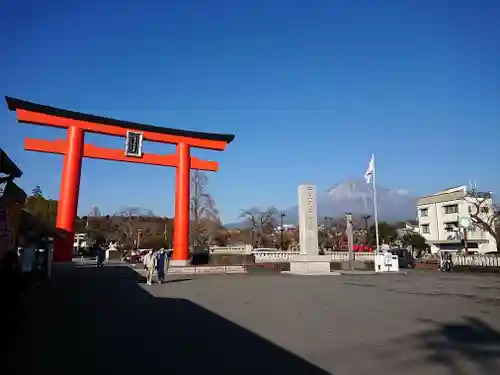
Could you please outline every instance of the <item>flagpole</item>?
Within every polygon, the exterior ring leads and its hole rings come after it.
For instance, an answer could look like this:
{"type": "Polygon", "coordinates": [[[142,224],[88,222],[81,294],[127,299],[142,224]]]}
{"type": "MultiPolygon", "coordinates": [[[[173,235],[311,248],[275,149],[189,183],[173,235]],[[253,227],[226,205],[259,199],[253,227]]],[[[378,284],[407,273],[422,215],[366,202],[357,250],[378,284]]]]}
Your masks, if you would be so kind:
{"type": "Polygon", "coordinates": [[[374,213],[375,229],[376,235],[376,246],[377,253],[380,253],[379,237],[378,218],[378,208],[377,201],[376,180],[376,165],[375,154],[373,154],[374,166],[372,173],[372,183],[373,191],[374,213]]]}

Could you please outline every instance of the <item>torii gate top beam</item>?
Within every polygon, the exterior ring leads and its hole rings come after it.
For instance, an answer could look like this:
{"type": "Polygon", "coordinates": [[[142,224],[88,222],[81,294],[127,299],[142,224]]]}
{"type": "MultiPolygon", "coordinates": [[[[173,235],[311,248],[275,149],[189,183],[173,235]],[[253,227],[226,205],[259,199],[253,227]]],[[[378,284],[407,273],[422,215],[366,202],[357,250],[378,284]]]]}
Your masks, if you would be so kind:
{"type": "Polygon", "coordinates": [[[131,122],[76,112],[44,105],[9,97],[5,97],[9,110],[16,111],[19,122],[62,128],[67,128],[71,126],[77,127],[87,132],[122,137],[127,137],[127,130],[137,130],[143,132],[143,138],[149,141],[174,144],[183,143],[187,144],[193,147],[221,151],[236,137],[232,134],[221,134],[182,130],[162,127],[131,122]]]}

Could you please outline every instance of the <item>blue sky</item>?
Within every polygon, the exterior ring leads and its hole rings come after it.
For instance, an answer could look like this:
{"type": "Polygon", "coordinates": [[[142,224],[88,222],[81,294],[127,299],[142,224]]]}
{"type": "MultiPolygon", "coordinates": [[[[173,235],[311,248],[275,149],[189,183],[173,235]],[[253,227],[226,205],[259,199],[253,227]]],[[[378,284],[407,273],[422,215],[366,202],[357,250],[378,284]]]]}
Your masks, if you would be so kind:
{"type": "MultiPolygon", "coordinates": [[[[476,179],[480,188],[500,191],[500,22],[499,1],[361,0],[150,1],[120,0],[24,1],[4,0],[0,14],[1,56],[0,84],[1,94],[74,110],[138,122],[203,131],[235,133],[237,137],[224,153],[197,150],[193,154],[220,162],[220,173],[210,174],[210,189],[225,221],[233,221],[242,209],[255,205],[285,208],[296,203],[298,183],[314,183],[323,190],[345,179],[362,177],[372,152],[377,154],[377,182],[384,186],[408,190],[416,196],[476,179]]],[[[79,212],[84,215],[94,204],[109,214],[124,206],[142,206],[162,215],[173,215],[174,169],[95,160],[84,160],[79,212]]],[[[0,111],[1,145],[25,172],[20,185],[29,190],[39,183],[47,196],[58,197],[62,156],[23,152],[23,137],[51,139],[65,136],[63,131],[17,123],[4,104],[0,111]]],[[[86,142],[102,146],[123,147],[123,139],[89,135],[86,142]]],[[[145,152],[172,152],[171,145],[145,144],[145,152]]]]}

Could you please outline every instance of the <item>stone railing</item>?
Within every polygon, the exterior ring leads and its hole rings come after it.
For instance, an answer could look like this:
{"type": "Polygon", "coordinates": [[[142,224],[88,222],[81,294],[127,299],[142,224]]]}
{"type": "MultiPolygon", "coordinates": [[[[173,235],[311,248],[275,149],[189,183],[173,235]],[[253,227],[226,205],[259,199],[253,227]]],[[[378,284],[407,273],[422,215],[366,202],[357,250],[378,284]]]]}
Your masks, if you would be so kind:
{"type": "Polygon", "coordinates": [[[251,254],[252,252],[252,245],[246,244],[248,245],[233,246],[221,247],[223,246],[218,247],[216,246],[210,247],[210,254],[225,254],[229,255],[234,254],[251,254]]]}
{"type": "MultiPolygon", "coordinates": [[[[355,252],[354,254],[354,258],[355,260],[364,261],[373,261],[375,260],[375,256],[373,252],[355,252]]],[[[348,256],[347,254],[347,258],[348,260],[348,256]]]]}
{"type": "Polygon", "coordinates": [[[264,263],[285,262],[290,262],[290,257],[295,255],[299,255],[299,252],[277,251],[257,251],[253,253],[255,259],[255,263],[264,263]]]}
{"type": "Polygon", "coordinates": [[[348,259],[348,253],[346,252],[341,252],[327,251],[323,254],[330,256],[332,262],[338,262],[347,261],[348,259]]]}
{"type": "Polygon", "coordinates": [[[469,255],[453,254],[452,257],[453,264],[456,266],[462,266],[483,267],[500,267],[500,256],[490,255],[469,255]]]}
{"type": "MultiPolygon", "coordinates": [[[[348,252],[325,252],[325,255],[330,255],[331,257],[331,261],[334,262],[338,262],[347,261],[349,260],[349,256],[348,252]]],[[[373,262],[375,258],[373,252],[353,252],[354,261],[355,260],[362,261],[373,262]]]]}
{"type": "MultiPolygon", "coordinates": [[[[246,245],[219,247],[216,246],[210,247],[210,254],[230,255],[253,254],[255,258],[255,263],[270,263],[289,262],[291,256],[300,255],[300,251],[282,251],[270,248],[262,248],[252,249],[252,245],[246,245]]],[[[348,252],[342,252],[328,251],[323,254],[330,257],[332,262],[338,262],[347,261],[349,257],[348,252]]],[[[374,261],[374,257],[373,253],[363,252],[354,252],[354,259],[361,261],[374,261]]]]}
{"type": "MultiPolygon", "coordinates": [[[[290,262],[290,257],[295,255],[299,255],[299,252],[279,251],[257,251],[253,253],[256,263],[290,262]]],[[[349,257],[348,252],[325,252],[325,256],[330,256],[332,262],[337,262],[348,261],[349,257]]],[[[374,253],[368,253],[354,252],[354,260],[365,261],[374,261],[374,253]]]]}

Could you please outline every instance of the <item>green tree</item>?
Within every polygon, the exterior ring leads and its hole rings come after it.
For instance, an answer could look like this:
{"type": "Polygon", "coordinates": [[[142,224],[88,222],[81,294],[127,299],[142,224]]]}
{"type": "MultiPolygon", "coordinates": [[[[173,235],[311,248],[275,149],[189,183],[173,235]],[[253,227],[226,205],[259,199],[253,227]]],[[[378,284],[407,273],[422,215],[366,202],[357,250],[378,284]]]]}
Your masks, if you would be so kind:
{"type": "Polygon", "coordinates": [[[56,224],[57,213],[58,207],[58,200],[47,199],[42,196],[29,196],[26,201],[25,209],[50,227],[55,228],[56,224]]]}
{"type": "Polygon", "coordinates": [[[403,245],[404,246],[411,246],[414,254],[416,257],[420,257],[420,255],[429,251],[430,247],[426,242],[425,238],[419,234],[417,233],[409,233],[404,235],[402,239],[403,245]]]}
{"type": "Polygon", "coordinates": [[[32,197],[39,198],[43,198],[43,194],[40,185],[36,185],[34,189],[32,191],[32,197]]]}
{"type": "MultiPolygon", "coordinates": [[[[386,222],[381,222],[378,224],[379,234],[379,239],[381,243],[392,244],[396,240],[398,235],[396,227],[386,222]]],[[[372,245],[376,245],[376,236],[375,225],[372,225],[369,231],[372,245]]]]}

